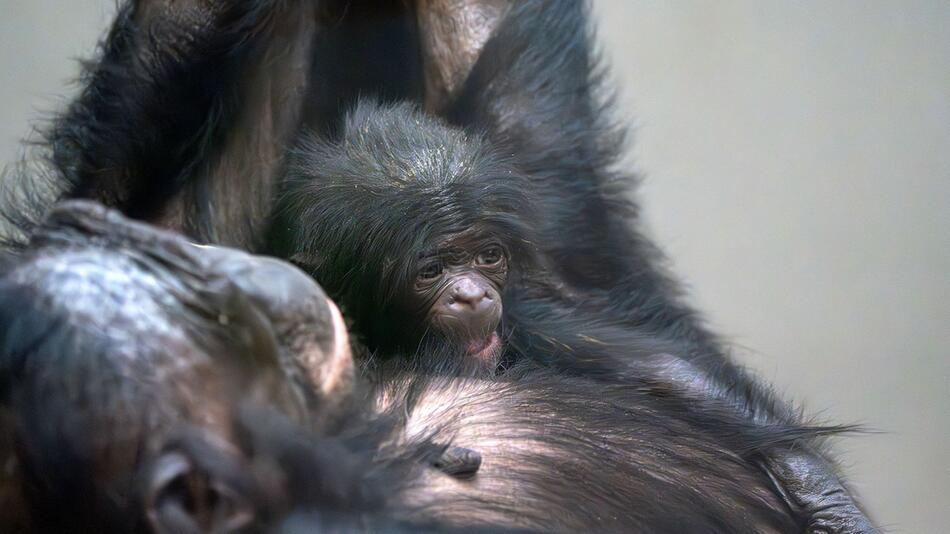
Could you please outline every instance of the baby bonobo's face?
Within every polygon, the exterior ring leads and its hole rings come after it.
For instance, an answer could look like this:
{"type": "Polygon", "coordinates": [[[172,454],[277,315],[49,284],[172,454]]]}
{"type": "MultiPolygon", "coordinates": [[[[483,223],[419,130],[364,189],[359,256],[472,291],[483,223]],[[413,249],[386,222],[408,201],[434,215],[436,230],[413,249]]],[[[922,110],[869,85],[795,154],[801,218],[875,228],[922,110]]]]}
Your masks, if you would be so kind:
{"type": "Polygon", "coordinates": [[[445,239],[438,247],[420,256],[416,265],[416,273],[410,293],[413,303],[426,330],[438,334],[460,350],[465,357],[480,366],[492,366],[500,355],[500,339],[497,332],[502,314],[501,292],[508,276],[508,251],[499,240],[488,235],[462,234],[445,239]]]}

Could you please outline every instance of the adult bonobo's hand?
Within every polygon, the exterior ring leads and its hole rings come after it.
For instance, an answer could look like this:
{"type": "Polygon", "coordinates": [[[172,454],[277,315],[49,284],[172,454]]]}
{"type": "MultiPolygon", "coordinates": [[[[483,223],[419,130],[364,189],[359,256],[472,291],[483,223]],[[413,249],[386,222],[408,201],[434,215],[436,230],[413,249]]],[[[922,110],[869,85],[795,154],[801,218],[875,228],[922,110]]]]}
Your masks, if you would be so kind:
{"type": "Polygon", "coordinates": [[[766,461],[766,470],[776,479],[776,487],[783,495],[790,507],[808,517],[807,532],[811,534],[867,534],[879,532],[859,507],[839,478],[834,473],[834,469],[820,456],[808,450],[787,450],[774,452],[766,461]]]}
{"type": "MultiPolygon", "coordinates": [[[[774,447],[760,462],[763,469],[773,481],[774,488],[801,520],[809,533],[820,534],[854,534],[879,532],[874,526],[836,474],[836,469],[811,446],[804,443],[796,443],[794,448],[774,447]]],[[[651,377],[658,385],[678,390],[692,398],[725,401],[725,407],[738,409],[741,414],[743,407],[739,405],[703,370],[687,361],[669,354],[656,354],[633,362],[634,374],[651,377]]]]}

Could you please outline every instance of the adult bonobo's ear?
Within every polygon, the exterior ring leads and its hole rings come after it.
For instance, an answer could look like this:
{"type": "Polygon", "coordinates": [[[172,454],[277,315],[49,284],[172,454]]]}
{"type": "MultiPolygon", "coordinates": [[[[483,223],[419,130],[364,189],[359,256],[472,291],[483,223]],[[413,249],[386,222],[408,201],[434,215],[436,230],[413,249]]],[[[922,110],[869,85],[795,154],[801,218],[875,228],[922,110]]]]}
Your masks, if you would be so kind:
{"type": "Polygon", "coordinates": [[[243,531],[252,526],[257,518],[254,504],[255,486],[248,467],[236,451],[218,438],[196,429],[190,429],[167,446],[145,471],[142,499],[145,518],[151,529],[158,534],[222,533],[243,531]]]}

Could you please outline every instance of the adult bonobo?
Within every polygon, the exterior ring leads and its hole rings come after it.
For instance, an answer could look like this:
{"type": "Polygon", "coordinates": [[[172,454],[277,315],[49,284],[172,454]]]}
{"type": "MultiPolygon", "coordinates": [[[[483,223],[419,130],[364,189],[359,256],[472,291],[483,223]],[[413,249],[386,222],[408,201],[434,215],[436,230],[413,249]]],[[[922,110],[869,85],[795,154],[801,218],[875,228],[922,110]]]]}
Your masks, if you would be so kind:
{"type": "Polygon", "coordinates": [[[374,531],[461,530],[614,531],[791,532],[798,521],[752,458],[758,449],[804,437],[801,428],[766,432],[647,373],[625,384],[608,384],[515,366],[508,381],[397,373],[375,387],[356,378],[338,313],[316,284],[290,265],[232,250],[200,248],[175,235],[138,224],[90,203],[69,203],[55,209],[24,250],[7,261],[0,275],[0,389],[3,414],[0,530],[21,532],[68,531],[238,532],[311,530],[374,531]],[[480,451],[483,461],[463,474],[450,468],[459,451],[480,451]],[[699,412],[706,424],[694,423],[699,412]]]}
{"type": "MultiPolygon", "coordinates": [[[[586,8],[581,2],[438,1],[355,3],[339,0],[174,2],[143,0],[123,4],[99,58],[84,76],[84,91],[49,130],[54,196],[95,198],[134,216],[184,233],[197,241],[271,251],[288,259],[302,252],[320,260],[319,250],[296,250],[292,232],[306,227],[307,221],[274,219],[274,203],[283,174],[286,147],[294,145],[304,127],[327,139],[339,139],[343,115],[360,95],[422,104],[427,112],[485,141],[508,159],[507,166],[525,177],[539,213],[536,244],[551,280],[518,311],[540,330],[530,335],[523,351],[548,360],[561,370],[586,371],[587,363],[557,343],[568,336],[574,343],[599,344],[633,370],[622,377],[631,380],[654,367],[667,369],[674,382],[715,404],[722,403],[760,427],[794,425],[797,417],[730,361],[714,336],[703,328],[691,309],[680,301],[678,285],[665,276],[654,246],[636,230],[636,211],[627,196],[630,178],[615,169],[620,136],[611,126],[610,108],[603,105],[601,80],[591,48],[586,8]],[[676,356],[657,362],[641,358],[658,352],[627,349],[630,336],[659,345],[655,350],[676,356]],[[584,322],[571,323],[565,316],[582,309],[584,322]]],[[[811,527],[845,531],[873,531],[821,452],[812,442],[798,442],[794,448],[758,449],[763,467],[811,527]]],[[[23,232],[28,230],[20,195],[0,208],[23,232]]],[[[468,354],[494,355],[492,336],[465,339],[468,354]]],[[[35,175],[23,175],[19,190],[35,188],[35,175]]],[[[468,323],[478,333],[491,323],[472,320],[468,323]]],[[[374,324],[356,324],[359,333],[373,332],[374,324]]],[[[455,364],[435,354],[436,363],[455,364]]]]}

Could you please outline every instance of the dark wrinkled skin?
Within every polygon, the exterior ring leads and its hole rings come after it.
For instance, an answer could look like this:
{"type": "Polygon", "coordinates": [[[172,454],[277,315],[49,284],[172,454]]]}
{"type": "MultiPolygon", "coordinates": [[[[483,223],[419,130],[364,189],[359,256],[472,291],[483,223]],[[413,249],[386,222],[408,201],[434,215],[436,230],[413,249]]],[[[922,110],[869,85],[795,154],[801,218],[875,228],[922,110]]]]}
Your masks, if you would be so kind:
{"type": "Polygon", "coordinates": [[[452,342],[464,357],[483,358],[482,353],[491,351],[491,343],[501,320],[503,311],[502,295],[508,275],[507,252],[497,239],[469,232],[444,240],[437,249],[424,254],[415,271],[416,277],[411,286],[403,291],[406,310],[417,310],[417,332],[431,329],[452,342]]]}
{"type": "Polygon", "coordinates": [[[783,496],[792,508],[799,511],[808,518],[807,531],[815,533],[856,532],[879,532],[863,512],[859,509],[839,478],[835,474],[832,466],[811,451],[798,451],[792,450],[783,452],[768,459],[767,470],[779,480],[775,487],[786,492],[783,496]]]}

